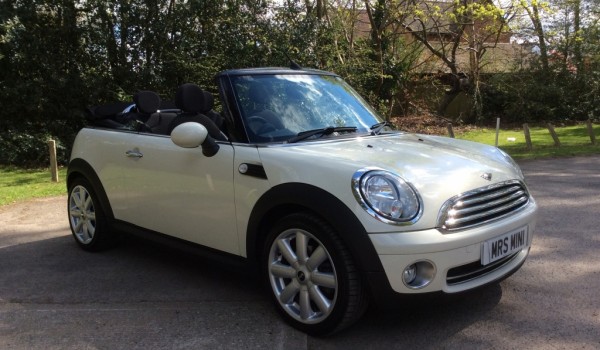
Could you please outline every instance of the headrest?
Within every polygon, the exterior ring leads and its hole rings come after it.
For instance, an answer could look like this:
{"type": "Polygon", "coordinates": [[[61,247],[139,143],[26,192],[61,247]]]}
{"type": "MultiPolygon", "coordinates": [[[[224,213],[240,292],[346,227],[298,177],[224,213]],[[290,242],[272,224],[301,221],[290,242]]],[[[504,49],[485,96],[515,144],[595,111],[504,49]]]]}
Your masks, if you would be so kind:
{"type": "Polygon", "coordinates": [[[203,91],[204,97],[204,108],[201,112],[205,114],[214,108],[214,99],[213,94],[207,91],[203,91]]]}
{"type": "Polygon", "coordinates": [[[187,83],[180,86],[179,87],[176,93],[175,99],[175,103],[178,108],[185,112],[192,113],[198,113],[204,111],[206,102],[205,95],[202,89],[196,85],[191,83],[187,83]]]}
{"type": "Polygon", "coordinates": [[[156,112],[159,108],[161,103],[161,99],[155,92],[149,91],[139,91],[132,97],[137,107],[139,112],[146,114],[151,114],[156,112]]]}

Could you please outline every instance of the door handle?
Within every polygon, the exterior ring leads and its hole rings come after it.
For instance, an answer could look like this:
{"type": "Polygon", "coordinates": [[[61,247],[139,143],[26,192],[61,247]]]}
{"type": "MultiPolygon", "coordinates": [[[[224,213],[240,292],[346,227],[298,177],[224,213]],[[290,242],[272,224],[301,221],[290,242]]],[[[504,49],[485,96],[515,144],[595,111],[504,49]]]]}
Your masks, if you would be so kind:
{"type": "Polygon", "coordinates": [[[135,149],[133,150],[129,150],[125,152],[126,156],[130,158],[142,158],[143,156],[143,155],[139,150],[135,149]]]}

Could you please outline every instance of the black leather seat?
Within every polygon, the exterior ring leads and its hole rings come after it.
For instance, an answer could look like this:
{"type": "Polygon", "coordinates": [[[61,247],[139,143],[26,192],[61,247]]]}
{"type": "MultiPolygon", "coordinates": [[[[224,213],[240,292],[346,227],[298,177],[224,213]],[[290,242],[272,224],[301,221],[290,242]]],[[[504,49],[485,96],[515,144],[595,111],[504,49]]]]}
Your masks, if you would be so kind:
{"type": "Polygon", "coordinates": [[[140,91],[133,95],[133,100],[135,104],[135,109],[128,113],[122,116],[120,121],[124,124],[129,125],[139,131],[150,132],[152,131],[145,123],[150,119],[152,115],[156,113],[160,105],[161,101],[160,97],[155,92],[149,91],[140,91]]]}
{"type": "Polygon", "coordinates": [[[206,96],[201,88],[194,84],[187,83],[180,86],[176,92],[175,101],[176,106],[183,112],[179,114],[169,123],[168,132],[170,134],[174,128],[181,124],[188,122],[196,122],[202,124],[207,130],[210,136],[217,140],[228,140],[213,121],[201,112],[207,110],[208,102],[206,96]]]}
{"type": "Polygon", "coordinates": [[[161,103],[161,99],[155,92],[149,91],[140,91],[133,96],[133,100],[136,105],[137,112],[141,118],[136,119],[145,123],[150,117],[154,113],[156,113],[159,108],[161,103]]]}

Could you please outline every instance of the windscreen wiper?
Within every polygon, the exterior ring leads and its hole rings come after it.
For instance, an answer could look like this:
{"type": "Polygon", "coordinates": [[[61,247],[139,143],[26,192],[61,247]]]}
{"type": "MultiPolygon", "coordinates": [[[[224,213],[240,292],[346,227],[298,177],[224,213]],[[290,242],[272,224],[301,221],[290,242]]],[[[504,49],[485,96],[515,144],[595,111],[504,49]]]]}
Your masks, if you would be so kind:
{"type": "Polygon", "coordinates": [[[287,143],[293,143],[304,140],[313,136],[318,135],[323,136],[332,134],[338,132],[356,132],[358,127],[352,126],[336,127],[330,126],[328,127],[305,131],[299,133],[295,136],[287,140],[287,143]]]}
{"type": "Polygon", "coordinates": [[[391,126],[393,125],[386,121],[385,121],[378,123],[371,126],[370,131],[371,129],[371,135],[377,135],[386,127],[393,127],[391,126]]]}

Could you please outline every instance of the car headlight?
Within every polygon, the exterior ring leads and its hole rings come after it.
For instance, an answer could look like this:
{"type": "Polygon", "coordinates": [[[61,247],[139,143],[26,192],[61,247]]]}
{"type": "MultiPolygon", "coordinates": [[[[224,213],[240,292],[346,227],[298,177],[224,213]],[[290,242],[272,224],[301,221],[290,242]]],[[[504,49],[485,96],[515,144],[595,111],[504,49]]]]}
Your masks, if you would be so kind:
{"type": "Polygon", "coordinates": [[[354,194],[356,198],[364,209],[372,216],[383,222],[391,224],[411,224],[417,221],[423,209],[421,201],[415,189],[407,182],[399,176],[390,172],[381,170],[363,170],[356,171],[352,181],[354,194]]]}

